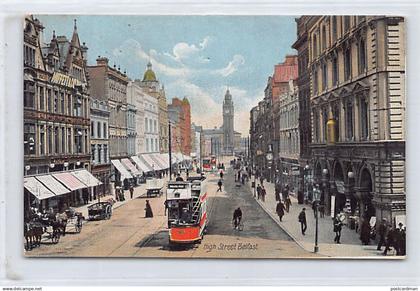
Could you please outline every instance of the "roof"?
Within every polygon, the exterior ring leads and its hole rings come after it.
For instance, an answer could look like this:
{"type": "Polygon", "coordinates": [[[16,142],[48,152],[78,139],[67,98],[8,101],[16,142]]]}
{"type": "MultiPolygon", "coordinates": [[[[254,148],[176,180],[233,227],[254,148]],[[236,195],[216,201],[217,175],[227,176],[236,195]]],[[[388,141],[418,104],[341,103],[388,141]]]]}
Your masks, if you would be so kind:
{"type": "Polygon", "coordinates": [[[287,56],[285,61],[286,62],[275,65],[273,77],[274,82],[278,83],[279,82],[287,82],[292,79],[297,79],[298,75],[298,71],[297,56],[287,56]]]}
{"type": "Polygon", "coordinates": [[[152,69],[152,65],[150,61],[147,65],[147,69],[144,74],[143,78],[143,82],[148,81],[157,81],[156,75],[155,74],[153,70],[152,69]]]}

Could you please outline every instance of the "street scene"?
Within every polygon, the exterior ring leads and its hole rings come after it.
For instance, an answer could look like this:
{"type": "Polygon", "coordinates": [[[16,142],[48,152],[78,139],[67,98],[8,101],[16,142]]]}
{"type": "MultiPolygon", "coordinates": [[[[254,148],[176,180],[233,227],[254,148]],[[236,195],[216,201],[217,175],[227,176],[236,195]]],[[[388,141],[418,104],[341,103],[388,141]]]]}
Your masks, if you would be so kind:
{"type": "Polygon", "coordinates": [[[405,26],[403,17],[381,16],[268,16],[103,16],[29,15],[24,18],[24,188],[23,247],[26,257],[242,258],[293,258],[324,259],[333,258],[404,259],[406,254],[405,167],[405,26]]]}

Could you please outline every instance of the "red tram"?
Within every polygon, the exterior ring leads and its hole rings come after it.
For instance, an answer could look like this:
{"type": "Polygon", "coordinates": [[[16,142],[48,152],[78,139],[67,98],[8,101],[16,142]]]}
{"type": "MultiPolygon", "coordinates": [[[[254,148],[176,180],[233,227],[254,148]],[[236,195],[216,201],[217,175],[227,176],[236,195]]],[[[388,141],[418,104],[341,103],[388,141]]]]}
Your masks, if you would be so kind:
{"type": "Polygon", "coordinates": [[[202,177],[192,177],[187,181],[168,182],[166,203],[168,208],[168,218],[169,238],[170,244],[187,244],[201,242],[207,225],[207,216],[206,207],[207,195],[205,183],[202,177]]]}

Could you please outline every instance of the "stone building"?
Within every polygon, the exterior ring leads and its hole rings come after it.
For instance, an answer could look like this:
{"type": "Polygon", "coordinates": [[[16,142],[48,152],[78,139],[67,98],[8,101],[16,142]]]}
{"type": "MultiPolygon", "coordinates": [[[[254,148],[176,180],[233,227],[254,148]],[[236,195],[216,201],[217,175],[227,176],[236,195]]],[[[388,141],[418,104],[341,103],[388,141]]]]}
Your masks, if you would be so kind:
{"type": "Polygon", "coordinates": [[[278,171],[279,169],[278,177],[281,185],[288,185],[291,192],[297,195],[297,192],[300,188],[300,169],[299,165],[300,149],[299,120],[299,109],[298,90],[294,80],[289,80],[289,86],[288,91],[282,93],[278,99],[279,107],[279,164],[278,171]]]}
{"type": "Polygon", "coordinates": [[[136,117],[137,110],[135,104],[128,102],[127,105],[127,152],[128,156],[132,156],[136,154],[136,138],[137,134],[136,131],[137,125],[136,127],[137,115],[136,117]]]}
{"type": "Polygon", "coordinates": [[[154,97],[158,100],[159,116],[158,123],[159,121],[159,151],[163,153],[167,153],[169,145],[168,130],[168,108],[164,86],[161,86],[159,81],[156,76],[155,72],[153,71],[151,61],[148,64],[142,80],[136,80],[141,87],[142,87],[144,92],[154,97]]]}
{"type": "Polygon", "coordinates": [[[134,155],[137,155],[146,151],[145,148],[145,112],[144,105],[145,95],[142,90],[142,89],[137,83],[133,81],[129,81],[127,88],[127,97],[128,103],[133,105],[136,109],[135,114],[135,132],[134,151],[134,155]]]}
{"type": "Polygon", "coordinates": [[[144,92],[144,127],[145,149],[144,153],[150,153],[159,152],[159,107],[157,98],[144,92]]]}
{"type": "Polygon", "coordinates": [[[392,221],[399,215],[405,216],[405,30],[404,17],[368,16],[312,16],[305,19],[305,25],[298,25],[299,35],[307,33],[307,41],[309,58],[307,69],[310,73],[311,88],[310,99],[312,134],[312,142],[311,146],[312,158],[309,167],[313,170],[314,183],[319,183],[322,188],[322,201],[335,212],[343,210],[351,215],[367,219],[375,217],[378,222],[382,217],[392,221]]]}
{"type": "Polygon", "coordinates": [[[103,183],[97,190],[99,195],[108,194],[110,189],[109,188],[110,183],[109,179],[111,172],[109,153],[109,135],[108,131],[109,117],[110,114],[107,102],[94,99],[91,99],[90,104],[90,119],[91,125],[90,129],[91,135],[90,139],[91,145],[91,171],[94,176],[103,183]]]}
{"type": "Polygon", "coordinates": [[[179,126],[180,136],[174,136],[174,133],[172,133],[172,138],[179,139],[180,145],[180,151],[185,155],[189,156],[191,153],[191,107],[189,101],[185,96],[182,100],[176,97],[172,99],[172,103],[168,105],[168,108],[178,108],[179,115],[178,119],[179,119],[177,126],[179,126]]]}
{"type": "Polygon", "coordinates": [[[121,72],[120,68],[115,65],[113,67],[109,66],[109,60],[105,57],[98,57],[96,60],[96,65],[88,66],[88,70],[90,83],[90,91],[92,98],[105,101],[107,102],[110,110],[109,125],[109,129],[110,159],[119,159],[128,157],[127,148],[127,85],[129,80],[125,73],[121,72]]]}
{"type": "Polygon", "coordinates": [[[56,36],[54,31],[50,43],[43,44],[41,38],[43,27],[39,20],[35,19],[31,16],[25,17],[23,66],[24,70],[24,101],[24,155],[25,175],[29,175],[68,170],[78,168],[85,168],[90,169],[90,128],[89,91],[86,73],[86,62],[87,46],[80,44],[75,21],[72,39],[68,40],[65,36],[56,36]]]}

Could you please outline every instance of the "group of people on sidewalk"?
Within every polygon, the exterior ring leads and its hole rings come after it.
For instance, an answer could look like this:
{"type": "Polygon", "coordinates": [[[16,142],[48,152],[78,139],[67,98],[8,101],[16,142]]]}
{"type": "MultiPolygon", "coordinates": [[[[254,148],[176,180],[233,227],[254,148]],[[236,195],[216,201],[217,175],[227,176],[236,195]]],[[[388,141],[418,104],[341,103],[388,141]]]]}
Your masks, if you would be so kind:
{"type": "Polygon", "coordinates": [[[382,246],[386,246],[383,252],[383,255],[387,255],[391,248],[394,248],[396,256],[406,256],[406,227],[400,222],[397,228],[393,227],[392,223],[388,223],[387,219],[383,218],[381,223],[378,228],[379,241],[377,247],[377,251],[382,251],[382,246]]]}

